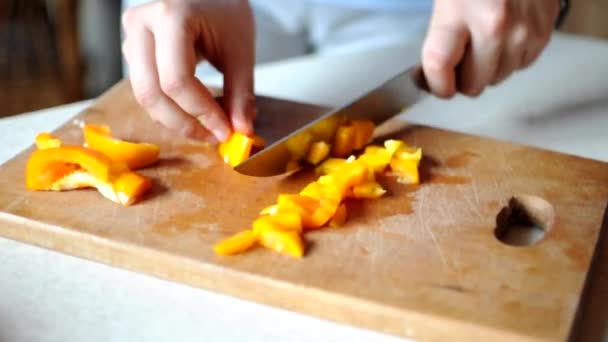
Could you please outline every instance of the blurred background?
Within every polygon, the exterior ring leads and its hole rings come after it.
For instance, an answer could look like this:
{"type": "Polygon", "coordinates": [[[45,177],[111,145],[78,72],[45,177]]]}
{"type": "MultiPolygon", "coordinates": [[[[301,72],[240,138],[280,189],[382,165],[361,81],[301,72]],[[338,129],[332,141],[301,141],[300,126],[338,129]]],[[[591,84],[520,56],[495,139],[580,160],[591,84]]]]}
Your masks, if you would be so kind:
{"type": "MultiPolygon", "coordinates": [[[[95,97],[102,93],[122,78],[124,68],[120,49],[121,43],[120,16],[124,4],[119,0],[0,0],[0,117],[7,116],[95,97]]],[[[576,0],[572,2],[570,14],[560,31],[588,36],[597,39],[608,39],[608,0],[576,0]]],[[[275,56],[277,60],[283,57],[275,56]]]]}

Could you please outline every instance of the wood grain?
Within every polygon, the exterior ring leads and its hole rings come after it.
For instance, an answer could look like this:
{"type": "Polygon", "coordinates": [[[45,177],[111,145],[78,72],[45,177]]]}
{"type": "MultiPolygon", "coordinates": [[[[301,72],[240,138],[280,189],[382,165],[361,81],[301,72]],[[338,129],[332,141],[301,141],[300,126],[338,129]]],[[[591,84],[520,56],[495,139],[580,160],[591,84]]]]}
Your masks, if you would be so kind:
{"type": "MultiPolygon", "coordinates": [[[[55,132],[67,143],[82,143],[80,121],[109,124],[119,137],[152,142],[161,145],[161,163],[141,172],[155,179],[152,191],[136,206],[125,208],[108,201],[94,191],[52,192],[31,192],[24,189],[24,167],[30,148],[0,167],[0,235],[88,259],[344,323],[425,341],[456,340],[535,341],[565,341],[570,335],[596,245],[608,199],[608,164],[422,126],[410,126],[394,135],[424,149],[421,186],[403,186],[387,178],[382,180],[389,190],[388,197],[376,201],[348,202],[350,217],[346,227],[308,233],[306,258],[298,261],[260,248],[235,257],[218,257],[211,248],[220,239],[248,227],[263,207],[273,203],[280,192],[296,192],[315,176],[308,170],[289,177],[255,178],[240,175],[222,163],[212,146],[180,139],[150,120],[134,101],[128,82],[122,82],[100,98],[96,104],[55,132]],[[504,245],[493,236],[498,214],[514,196],[523,195],[546,200],[554,213],[543,240],[527,248],[504,245]]],[[[267,124],[257,131],[268,137],[282,127],[281,122],[295,122],[305,111],[318,112],[319,108],[307,105],[302,113],[292,102],[260,107],[260,120],[267,124]]]]}

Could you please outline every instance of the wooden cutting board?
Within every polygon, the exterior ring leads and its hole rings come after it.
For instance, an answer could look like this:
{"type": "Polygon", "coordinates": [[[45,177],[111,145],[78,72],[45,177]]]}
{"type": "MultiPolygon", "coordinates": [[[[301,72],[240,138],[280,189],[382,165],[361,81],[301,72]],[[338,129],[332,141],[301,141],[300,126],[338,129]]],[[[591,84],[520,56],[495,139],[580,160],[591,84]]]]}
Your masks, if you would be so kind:
{"type": "MultiPolygon", "coordinates": [[[[418,187],[401,185],[388,178],[382,180],[389,191],[387,197],[373,201],[352,201],[348,203],[349,219],[344,228],[319,230],[306,235],[308,248],[304,259],[296,260],[261,248],[232,258],[216,256],[211,247],[221,239],[248,227],[263,207],[273,203],[280,192],[297,192],[315,176],[307,170],[288,177],[254,178],[237,174],[221,161],[213,147],[176,137],[155,123],[136,105],[127,82],[120,83],[99,99],[97,103],[55,132],[66,143],[82,144],[80,122],[107,124],[122,138],[151,142],[161,145],[161,163],[141,172],[154,179],[154,188],[139,204],[125,208],[101,197],[96,191],[50,192],[30,192],[24,188],[24,169],[31,147],[0,167],[0,235],[84,258],[348,324],[421,340],[565,341],[571,333],[598,237],[603,226],[608,196],[608,164],[522,146],[420,126],[407,127],[394,136],[423,148],[425,157],[421,165],[422,184],[418,187]],[[545,228],[545,238],[530,246],[512,246],[498,240],[495,233],[517,215],[545,228]]],[[[285,119],[295,120],[320,108],[283,101],[262,101],[260,108],[261,133],[276,135],[285,119]]]]}

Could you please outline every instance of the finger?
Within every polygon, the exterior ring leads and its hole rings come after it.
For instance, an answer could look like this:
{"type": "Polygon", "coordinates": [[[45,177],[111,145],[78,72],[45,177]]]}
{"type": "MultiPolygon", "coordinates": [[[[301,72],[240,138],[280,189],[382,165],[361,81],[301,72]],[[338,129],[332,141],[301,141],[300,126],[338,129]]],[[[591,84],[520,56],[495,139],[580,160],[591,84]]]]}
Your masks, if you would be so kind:
{"type": "Polygon", "coordinates": [[[192,117],[183,112],[174,102],[164,95],[160,87],[155,57],[153,52],[155,47],[154,40],[151,32],[142,26],[141,28],[131,30],[129,37],[125,44],[126,57],[130,68],[130,77],[134,95],[139,103],[147,110],[151,117],[170,129],[181,133],[182,135],[201,140],[209,140],[211,137],[210,133],[205,129],[192,117]]]}
{"type": "Polygon", "coordinates": [[[434,14],[423,48],[422,57],[422,64],[428,85],[431,91],[439,97],[450,97],[454,95],[456,91],[456,68],[459,64],[463,56],[469,37],[468,30],[464,24],[457,22],[452,22],[444,19],[442,14],[434,14]]]}
{"type": "Polygon", "coordinates": [[[528,47],[522,56],[521,69],[527,68],[537,60],[540,56],[544,48],[544,45],[540,44],[537,43],[528,47]]]}
{"type": "Polygon", "coordinates": [[[243,134],[249,135],[253,134],[253,124],[256,114],[256,108],[254,91],[253,68],[253,58],[247,56],[243,58],[235,58],[228,63],[224,72],[224,89],[225,107],[230,116],[234,129],[243,134]]]}
{"type": "Polygon", "coordinates": [[[515,71],[523,67],[526,50],[530,44],[530,39],[529,28],[524,24],[518,24],[513,27],[506,42],[494,77],[492,81],[493,85],[500,83],[511,75],[515,71]]]}
{"type": "Polygon", "coordinates": [[[193,34],[187,30],[187,26],[173,18],[164,20],[163,25],[155,25],[154,38],[156,46],[156,56],[161,89],[167,95],[186,113],[200,121],[204,127],[210,130],[219,141],[225,141],[231,135],[231,128],[224,112],[207,88],[195,77],[196,59],[193,34]]]}
{"type": "Polygon", "coordinates": [[[478,96],[482,91],[493,79],[497,69],[502,50],[508,23],[507,10],[504,8],[493,8],[488,5],[488,10],[474,11],[470,20],[471,42],[469,47],[463,60],[460,77],[459,90],[463,93],[470,96],[478,96]]]}

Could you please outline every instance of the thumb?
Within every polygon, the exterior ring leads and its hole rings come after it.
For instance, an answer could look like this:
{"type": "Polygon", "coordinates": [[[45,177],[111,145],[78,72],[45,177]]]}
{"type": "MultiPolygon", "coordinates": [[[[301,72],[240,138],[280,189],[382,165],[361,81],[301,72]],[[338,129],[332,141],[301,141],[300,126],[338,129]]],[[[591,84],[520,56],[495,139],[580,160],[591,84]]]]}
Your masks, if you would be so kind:
{"type": "Polygon", "coordinates": [[[254,90],[254,77],[253,73],[254,63],[254,58],[235,59],[230,60],[231,63],[227,65],[224,74],[224,103],[225,109],[230,118],[234,130],[247,135],[253,135],[253,121],[256,115],[256,110],[254,90]]]}

